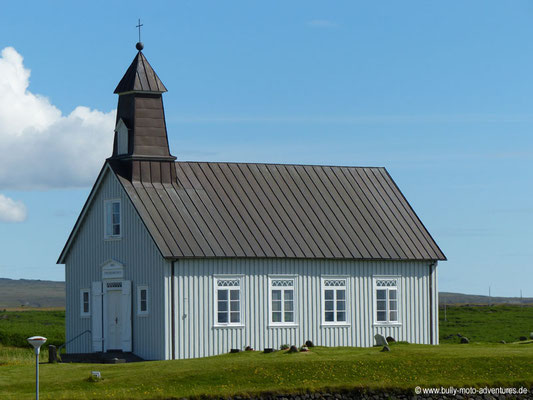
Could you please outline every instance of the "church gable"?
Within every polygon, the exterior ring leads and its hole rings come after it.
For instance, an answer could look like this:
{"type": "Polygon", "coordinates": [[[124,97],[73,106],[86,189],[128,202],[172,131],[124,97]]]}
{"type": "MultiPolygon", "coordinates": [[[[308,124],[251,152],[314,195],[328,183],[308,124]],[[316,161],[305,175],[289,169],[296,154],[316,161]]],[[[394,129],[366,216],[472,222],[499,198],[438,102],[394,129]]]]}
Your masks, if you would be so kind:
{"type": "MultiPolygon", "coordinates": [[[[106,164],[103,168],[59,258],[58,263],[63,264],[67,263],[72,252],[84,254],[91,252],[98,252],[98,257],[102,257],[106,260],[114,260],[120,262],[131,257],[130,253],[134,247],[134,242],[143,241],[155,249],[158,254],[160,253],[152,238],[112,169],[106,164]]],[[[103,262],[99,259],[98,264],[103,262]]]]}

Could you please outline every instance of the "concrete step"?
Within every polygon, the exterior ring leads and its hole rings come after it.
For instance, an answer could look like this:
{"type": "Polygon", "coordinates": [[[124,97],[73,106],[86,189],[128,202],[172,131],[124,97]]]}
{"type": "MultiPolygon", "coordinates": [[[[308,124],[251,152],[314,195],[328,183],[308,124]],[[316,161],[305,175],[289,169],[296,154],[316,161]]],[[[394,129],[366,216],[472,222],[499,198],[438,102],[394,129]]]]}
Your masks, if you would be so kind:
{"type": "Polygon", "coordinates": [[[65,354],[61,354],[61,362],[66,363],[98,363],[105,364],[103,363],[116,364],[130,362],[135,362],[144,361],[143,359],[134,354],[130,352],[102,352],[98,353],[83,353],[65,354]]]}

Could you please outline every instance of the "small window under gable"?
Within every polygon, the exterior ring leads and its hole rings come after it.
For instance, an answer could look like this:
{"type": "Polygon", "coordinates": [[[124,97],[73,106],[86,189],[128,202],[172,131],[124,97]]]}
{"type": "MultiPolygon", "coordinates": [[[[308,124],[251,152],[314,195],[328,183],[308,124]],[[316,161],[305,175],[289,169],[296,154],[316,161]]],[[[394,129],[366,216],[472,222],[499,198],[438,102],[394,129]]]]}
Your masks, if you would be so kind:
{"type": "Polygon", "coordinates": [[[107,239],[120,238],[122,233],[121,219],[121,203],[119,199],[114,200],[104,200],[104,238],[107,239]]]}
{"type": "Polygon", "coordinates": [[[128,152],[128,129],[126,125],[122,119],[119,119],[118,123],[117,123],[115,131],[117,135],[117,155],[127,154],[128,152]]]}

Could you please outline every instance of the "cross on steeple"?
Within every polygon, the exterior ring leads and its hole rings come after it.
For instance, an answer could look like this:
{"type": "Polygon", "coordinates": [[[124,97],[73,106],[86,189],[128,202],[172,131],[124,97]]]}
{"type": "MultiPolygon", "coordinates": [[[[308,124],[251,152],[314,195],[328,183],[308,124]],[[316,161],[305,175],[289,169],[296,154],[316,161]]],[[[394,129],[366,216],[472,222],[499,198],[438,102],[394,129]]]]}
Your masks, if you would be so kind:
{"type": "Polygon", "coordinates": [[[142,28],[143,24],[142,25],[140,19],[138,19],[138,25],[136,27],[138,28],[139,34],[139,40],[137,41],[141,42],[141,26],[142,28]]]}

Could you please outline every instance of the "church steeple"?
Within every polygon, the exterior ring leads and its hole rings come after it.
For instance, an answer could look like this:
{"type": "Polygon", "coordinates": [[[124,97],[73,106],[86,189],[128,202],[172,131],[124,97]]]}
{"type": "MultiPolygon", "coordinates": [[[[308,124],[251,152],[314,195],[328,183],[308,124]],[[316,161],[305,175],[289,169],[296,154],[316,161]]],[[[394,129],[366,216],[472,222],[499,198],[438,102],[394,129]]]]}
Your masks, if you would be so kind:
{"type": "Polygon", "coordinates": [[[115,94],[122,94],[135,91],[140,92],[162,93],[167,91],[167,90],[151,66],[142,52],[144,46],[139,42],[137,45],[138,52],[130,66],[114,91],[115,94]]]}
{"type": "Polygon", "coordinates": [[[136,45],[138,52],[128,69],[113,93],[119,94],[113,153],[109,160],[135,161],[172,162],[177,158],[170,154],[162,97],[162,93],[168,91],[151,66],[142,52],[143,46],[140,42],[136,45]]]}

